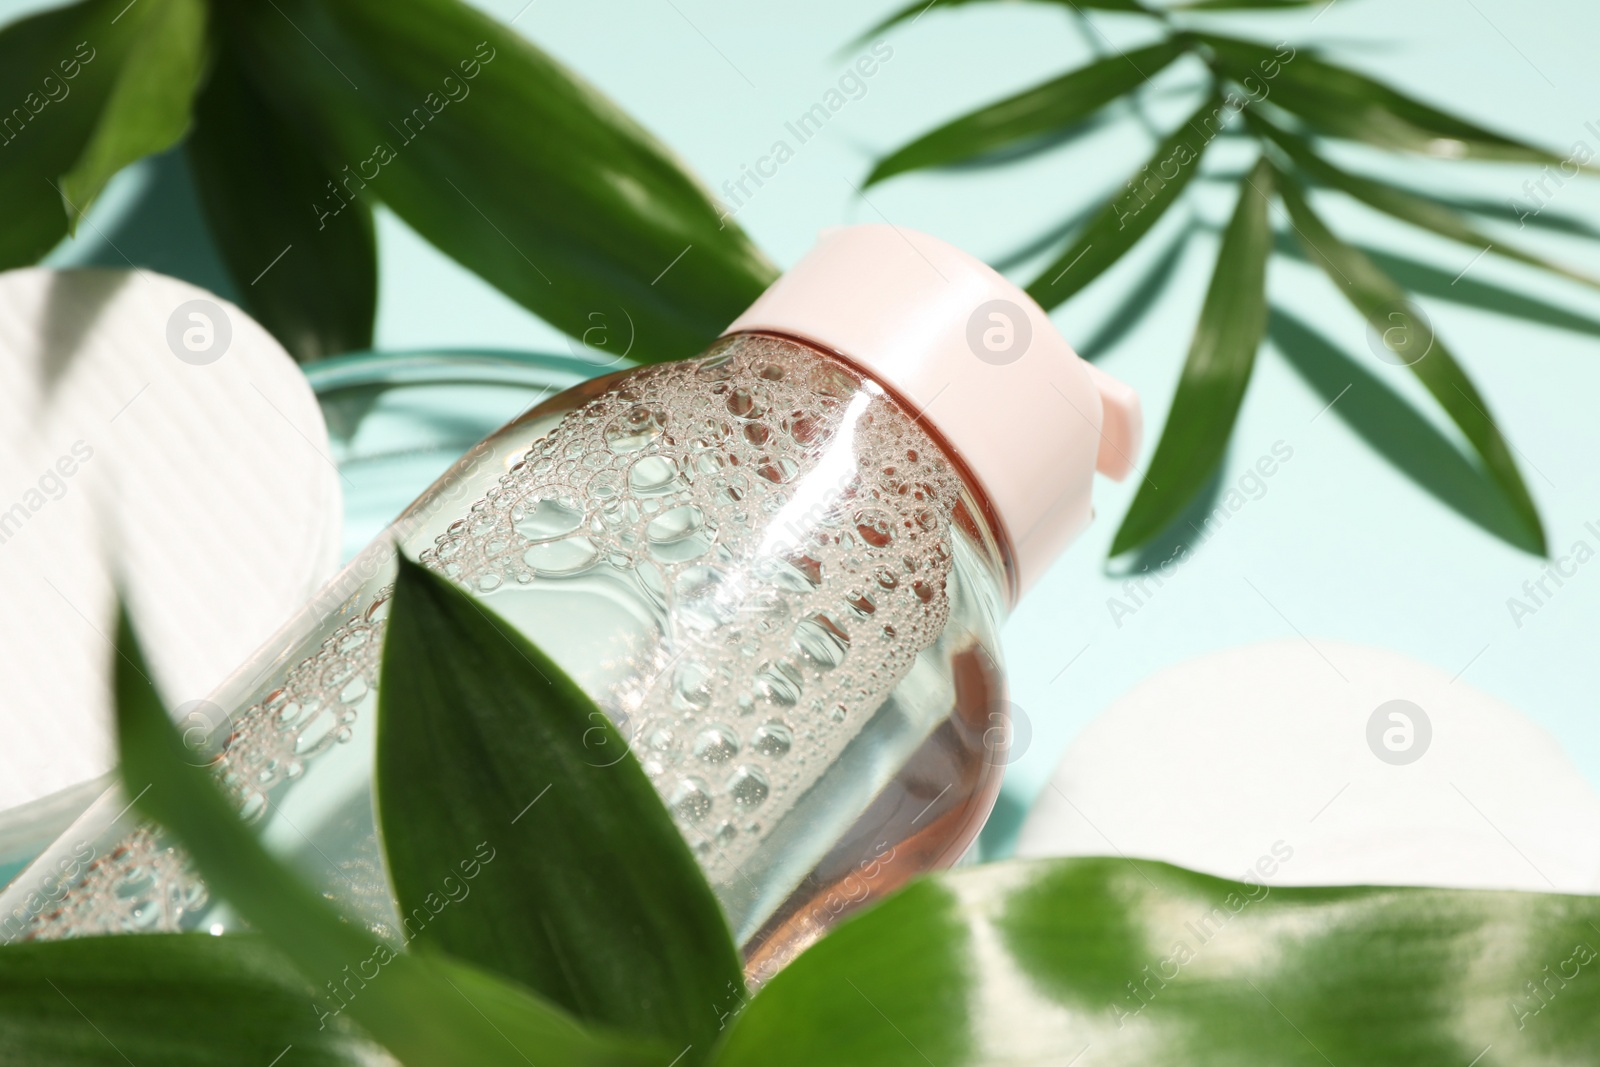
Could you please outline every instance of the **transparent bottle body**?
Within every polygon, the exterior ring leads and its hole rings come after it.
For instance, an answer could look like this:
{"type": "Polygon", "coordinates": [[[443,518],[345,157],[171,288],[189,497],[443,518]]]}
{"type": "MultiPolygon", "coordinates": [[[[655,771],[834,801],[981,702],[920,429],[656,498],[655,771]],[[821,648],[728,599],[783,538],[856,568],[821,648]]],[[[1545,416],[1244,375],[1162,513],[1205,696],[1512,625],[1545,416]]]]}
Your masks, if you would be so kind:
{"type": "MultiPolygon", "coordinates": [[[[840,360],[790,339],[747,333],[722,340],[701,359],[625,372],[580,385],[531,410],[473,448],[211,698],[179,712],[199,763],[208,764],[272,847],[379,936],[403,941],[377,843],[371,784],[378,662],[396,549],[461,583],[553,656],[619,728],[702,866],[757,977],[772,972],[841,916],[923,870],[953,863],[970,844],[998,793],[1004,705],[997,639],[1007,565],[980,497],[910,411],[840,360]]],[[[140,824],[113,790],[0,896],[0,938],[49,937],[115,930],[230,929],[239,925],[160,830],[140,824]]],[[[596,741],[596,764],[624,757],[596,741]]]]}

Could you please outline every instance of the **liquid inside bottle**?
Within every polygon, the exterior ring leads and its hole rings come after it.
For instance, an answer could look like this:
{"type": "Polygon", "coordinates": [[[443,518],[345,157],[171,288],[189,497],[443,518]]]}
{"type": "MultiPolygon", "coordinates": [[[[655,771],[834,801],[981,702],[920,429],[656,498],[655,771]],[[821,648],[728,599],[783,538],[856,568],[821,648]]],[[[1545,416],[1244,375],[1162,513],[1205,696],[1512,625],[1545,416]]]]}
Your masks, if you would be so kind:
{"type": "MultiPolygon", "coordinates": [[[[223,723],[196,762],[210,762],[241,811],[321,889],[363,918],[376,935],[399,939],[399,926],[378,850],[370,789],[379,658],[393,566],[389,543],[470,590],[547,652],[590,693],[624,736],[701,864],[740,942],[753,952],[798,914],[817,930],[867,897],[856,889],[842,905],[828,871],[813,872],[877,801],[885,824],[855,829],[872,838],[871,867],[854,872],[855,884],[882,882],[906,848],[925,866],[968,845],[997,789],[989,718],[1001,695],[996,636],[1005,563],[978,501],[953,461],[901,403],[837,358],[787,337],[739,333],[692,361],[650,367],[586,383],[533,410],[479,445],[334,581],[318,604],[339,601],[338,611],[309,611],[212,697],[196,724],[223,723]],[[939,754],[889,789],[921,747],[939,754]],[[924,810],[919,820],[892,817],[908,803],[924,810]]],[[[60,936],[108,930],[230,929],[236,924],[157,830],[92,824],[74,829],[93,838],[98,858],[88,878],[56,906],[28,917],[27,936],[60,936]]],[[[596,764],[625,757],[596,746],[596,764]]]]}
{"type": "MultiPolygon", "coordinates": [[[[973,841],[998,792],[1008,727],[997,631],[1007,606],[1087,521],[1093,469],[1121,476],[1138,446],[1137,398],[1075,357],[1036,303],[983,264],[927,236],[871,225],[832,232],[700,358],[634,369],[570,388],[480,442],[208,700],[180,708],[195,753],[276,852],[378,937],[404,944],[375,829],[372,778],[379,664],[397,550],[459,584],[540,646],[590,694],[628,742],[622,752],[595,732],[594,763],[637,758],[706,875],[756,981],[764,980],[844,915],[921,872],[956,862],[973,841]]],[[[162,831],[138,820],[121,789],[112,789],[0,896],[0,941],[116,931],[233,930],[239,923],[162,831]]]]}

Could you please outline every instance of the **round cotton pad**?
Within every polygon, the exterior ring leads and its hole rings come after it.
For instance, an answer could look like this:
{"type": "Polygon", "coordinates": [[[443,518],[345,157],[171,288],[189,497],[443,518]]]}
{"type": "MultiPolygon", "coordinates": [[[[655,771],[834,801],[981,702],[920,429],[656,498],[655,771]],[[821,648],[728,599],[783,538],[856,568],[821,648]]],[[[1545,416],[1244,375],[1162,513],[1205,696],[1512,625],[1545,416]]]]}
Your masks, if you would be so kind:
{"type": "Polygon", "coordinates": [[[104,774],[114,763],[108,685],[116,585],[124,587],[157,685],[172,706],[203,698],[304,602],[336,564],[340,517],[338,472],[329,459],[323,419],[303,376],[277,342],[238,308],[193,285],[144,271],[22,269],[0,274],[0,599],[0,672],[7,693],[0,707],[0,811],[104,774]]]}
{"type": "Polygon", "coordinates": [[[1100,854],[1152,858],[1227,877],[1271,884],[1404,884],[1574,892],[1600,891],[1600,799],[1548,734],[1517,710],[1432,667],[1384,650],[1325,642],[1286,641],[1223,651],[1164,670],[1117,701],[1074,741],[1025,822],[1016,853],[1026,856],[1100,854]]]}

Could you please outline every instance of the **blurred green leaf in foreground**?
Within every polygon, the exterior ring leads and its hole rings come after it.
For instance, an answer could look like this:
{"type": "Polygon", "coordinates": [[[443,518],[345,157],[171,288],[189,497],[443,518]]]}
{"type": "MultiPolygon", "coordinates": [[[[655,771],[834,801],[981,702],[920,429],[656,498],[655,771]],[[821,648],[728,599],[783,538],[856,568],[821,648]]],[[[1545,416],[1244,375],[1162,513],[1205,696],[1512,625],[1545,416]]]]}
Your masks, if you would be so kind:
{"type": "MultiPolygon", "coordinates": [[[[443,579],[403,562],[385,641],[377,791],[387,868],[403,908],[424,888],[466,878],[475,886],[396,939],[382,942],[313,891],[260,844],[167,718],[125,615],[119,623],[114,680],[124,785],[140,811],[187,848],[210,887],[255,933],[133,934],[0,946],[0,1056],[9,1067],[246,1063],[372,1064],[380,1047],[409,1067],[540,1064],[544,1067],[733,1067],[1062,1065],[1086,1055],[1102,1067],[1171,1063],[1463,1067],[1492,1050],[1497,1064],[1594,1063],[1600,1056],[1600,897],[1392,887],[1283,888],[1272,884],[1295,850],[1281,840],[1239,881],[1121,857],[996,863],[926,876],[839,926],[750,995],[712,894],[644,774],[622,743],[586,695],[511,626],[443,579]]],[[[1230,256],[1261,258],[1261,203],[1247,200],[1229,230],[1230,256]]],[[[1213,324],[1220,336],[1260,331],[1258,316],[1213,324]]]]}
{"type": "Polygon", "coordinates": [[[645,362],[695,355],[766,287],[776,271],[669,151],[603,96],[515,32],[459,0],[83,0],[0,29],[0,109],[0,189],[9,222],[0,235],[0,270],[33,263],[70,232],[117,170],[146,156],[185,143],[211,234],[247,307],[297,358],[307,360],[370,346],[378,286],[371,208],[385,204],[426,239],[550,323],[578,338],[603,329],[610,353],[645,362]]]}

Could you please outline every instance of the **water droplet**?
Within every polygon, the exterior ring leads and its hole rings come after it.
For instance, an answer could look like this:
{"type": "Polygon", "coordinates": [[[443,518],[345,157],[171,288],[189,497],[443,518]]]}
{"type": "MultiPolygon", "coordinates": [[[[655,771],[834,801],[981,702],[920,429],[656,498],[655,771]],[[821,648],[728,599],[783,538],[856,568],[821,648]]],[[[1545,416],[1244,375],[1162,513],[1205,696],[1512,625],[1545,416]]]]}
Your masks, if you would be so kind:
{"type": "Polygon", "coordinates": [[[698,822],[711,812],[713,805],[713,798],[708,785],[698,778],[686,777],[678,782],[668,800],[669,807],[676,817],[688,822],[698,822]]]}
{"type": "Polygon", "coordinates": [[[578,530],[583,524],[585,517],[583,509],[569,498],[544,498],[535,501],[523,510],[523,516],[516,524],[516,531],[530,541],[541,542],[562,538],[578,530]]]}
{"type": "Polygon", "coordinates": [[[713,724],[702,730],[696,737],[693,748],[694,754],[701,761],[709,763],[722,763],[732,759],[738,754],[740,748],[738,735],[732,727],[720,724],[713,724]]]}
{"type": "Polygon", "coordinates": [[[633,572],[638,587],[657,608],[665,609],[667,602],[665,580],[663,573],[655,564],[647,560],[639,560],[634,567],[633,572]]]}
{"type": "Polygon", "coordinates": [[[766,800],[770,793],[770,783],[762,773],[754,768],[746,766],[740,766],[728,781],[726,789],[736,805],[743,809],[753,809],[766,800]]]}
{"type": "Polygon", "coordinates": [[[782,757],[790,751],[793,743],[793,732],[780,720],[770,720],[757,729],[751,740],[750,747],[753,752],[772,758],[782,757]]]}
{"type": "Polygon", "coordinates": [[[829,431],[819,419],[809,415],[797,413],[788,424],[789,435],[800,445],[809,445],[819,443],[827,439],[829,431]]]}
{"type": "Polygon", "coordinates": [[[629,487],[633,492],[643,495],[655,495],[683,488],[684,484],[680,478],[677,466],[672,459],[661,455],[648,455],[636,461],[629,469],[628,478],[629,487]]]}
{"type": "Polygon", "coordinates": [[[697,376],[707,381],[726,381],[736,373],[737,365],[731,352],[726,350],[700,359],[694,364],[697,376]]]}
{"type": "Polygon", "coordinates": [[[802,655],[824,669],[832,669],[842,663],[849,649],[850,639],[845,630],[826,614],[818,613],[800,621],[795,627],[793,637],[793,646],[802,655]]]}
{"type": "Polygon", "coordinates": [[[636,404],[612,419],[605,428],[603,436],[606,445],[613,453],[624,454],[640,450],[660,435],[667,419],[665,412],[653,410],[645,405],[636,404]]]}
{"type": "Polygon", "coordinates": [[[799,470],[798,464],[792,459],[785,455],[769,459],[758,467],[756,473],[762,478],[769,482],[776,484],[782,484],[791,480],[799,470]]]}
{"type": "Polygon", "coordinates": [[[745,386],[738,386],[731,390],[726,401],[726,408],[729,413],[741,419],[756,419],[761,417],[766,411],[764,399],[760,393],[745,386]]]}
{"type": "Polygon", "coordinates": [[[774,561],[772,577],[778,586],[798,592],[808,592],[821,587],[823,579],[823,564],[818,560],[804,554],[796,554],[774,561]]]}
{"type": "Polygon", "coordinates": [[[678,576],[674,586],[677,619],[692,630],[708,633],[733,622],[740,614],[737,593],[728,587],[727,575],[720,569],[710,566],[693,566],[684,569],[678,576]]]}
{"type": "Polygon", "coordinates": [[[855,513],[854,520],[857,532],[866,543],[875,548],[883,548],[893,540],[893,524],[887,515],[876,509],[863,509],[855,513]]]}
{"type": "Polygon", "coordinates": [[[587,537],[570,537],[559,540],[539,543],[532,546],[523,554],[523,561],[537,573],[551,576],[575,574],[590,567],[599,556],[598,547],[587,537]]]}
{"type": "Polygon", "coordinates": [[[688,661],[679,664],[674,675],[674,688],[675,704],[692,709],[704,709],[710,705],[712,697],[713,672],[703,664],[695,661],[688,661]]]}
{"type": "Polygon", "coordinates": [[[646,536],[650,543],[651,554],[658,559],[670,563],[681,563],[702,556],[712,545],[712,537],[700,508],[693,505],[683,505],[663,512],[649,523],[646,529],[646,536]]]}
{"type": "Polygon", "coordinates": [[[785,706],[791,706],[798,703],[803,693],[803,683],[799,670],[784,661],[770,661],[762,665],[756,676],[756,690],[774,703],[785,706]]]}
{"type": "Polygon", "coordinates": [[[874,613],[877,607],[871,596],[859,589],[852,589],[846,595],[846,603],[852,611],[860,617],[864,618],[874,613]]]}

